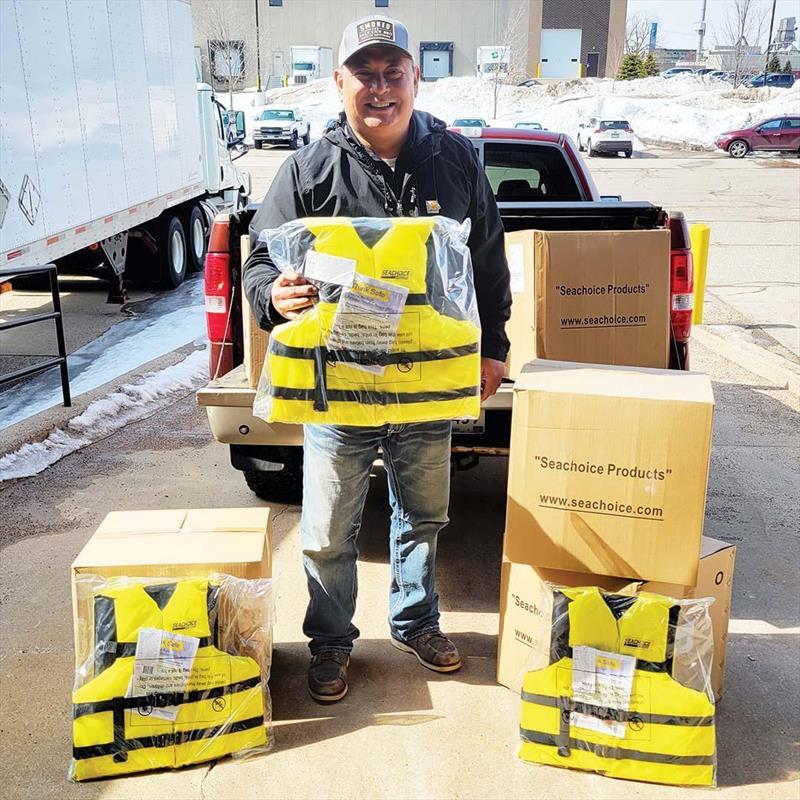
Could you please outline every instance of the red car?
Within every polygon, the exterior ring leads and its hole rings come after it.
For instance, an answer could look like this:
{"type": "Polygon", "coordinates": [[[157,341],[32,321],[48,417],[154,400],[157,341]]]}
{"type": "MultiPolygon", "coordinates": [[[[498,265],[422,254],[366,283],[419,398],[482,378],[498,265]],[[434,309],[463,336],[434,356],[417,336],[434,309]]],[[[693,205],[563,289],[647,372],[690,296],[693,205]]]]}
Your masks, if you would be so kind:
{"type": "Polygon", "coordinates": [[[717,148],[727,151],[732,158],[742,158],[750,152],[761,151],[771,151],[794,152],[800,155],[800,116],[783,116],[769,119],[761,122],[751,127],[721,134],[715,142],[717,148]]]}

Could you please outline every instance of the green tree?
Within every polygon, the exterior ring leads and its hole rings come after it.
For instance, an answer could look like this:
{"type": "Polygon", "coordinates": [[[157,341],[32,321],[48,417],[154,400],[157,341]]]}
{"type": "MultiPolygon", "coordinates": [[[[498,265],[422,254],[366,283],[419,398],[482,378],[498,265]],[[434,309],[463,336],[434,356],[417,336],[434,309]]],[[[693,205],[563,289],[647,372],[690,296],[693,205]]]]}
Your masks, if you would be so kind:
{"type": "Polygon", "coordinates": [[[793,73],[793,70],[791,62],[788,58],[783,68],[783,73],[789,74],[793,73]]]}
{"type": "Polygon", "coordinates": [[[645,76],[644,69],[644,63],[640,55],[636,53],[628,53],[622,59],[617,76],[617,80],[632,80],[641,78],[645,76]]]}
{"type": "Polygon", "coordinates": [[[659,69],[652,52],[649,52],[643,63],[643,71],[645,76],[650,77],[659,75],[659,69]]]}
{"type": "Polygon", "coordinates": [[[771,58],[767,62],[766,70],[768,73],[781,72],[781,66],[777,54],[773,54],[771,58]]]}

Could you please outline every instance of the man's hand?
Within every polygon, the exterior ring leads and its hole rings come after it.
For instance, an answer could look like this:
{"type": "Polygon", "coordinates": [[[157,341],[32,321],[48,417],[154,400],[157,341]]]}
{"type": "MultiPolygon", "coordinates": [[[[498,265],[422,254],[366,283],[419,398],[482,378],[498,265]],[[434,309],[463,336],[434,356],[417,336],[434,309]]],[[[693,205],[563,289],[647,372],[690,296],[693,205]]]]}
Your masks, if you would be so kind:
{"type": "Polygon", "coordinates": [[[301,275],[293,271],[289,270],[280,274],[273,284],[271,294],[272,303],[276,310],[286,319],[292,319],[298,316],[303,310],[312,305],[314,299],[318,294],[317,288],[311,284],[301,275]]]}
{"type": "Polygon", "coordinates": [[[504,362],[489,358],[481,358],[481,401],[484,401],[495,394],[500,384],[504,374],[505,368],[504,362]]]}

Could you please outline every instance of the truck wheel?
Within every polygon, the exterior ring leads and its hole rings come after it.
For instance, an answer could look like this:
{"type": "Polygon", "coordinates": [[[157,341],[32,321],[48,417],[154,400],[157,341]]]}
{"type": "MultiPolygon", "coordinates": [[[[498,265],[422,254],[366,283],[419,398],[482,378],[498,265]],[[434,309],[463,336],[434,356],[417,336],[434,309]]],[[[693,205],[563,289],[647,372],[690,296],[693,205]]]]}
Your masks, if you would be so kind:
{"type": "Polygon", "coordinates": [[[303,144],[305,145],[309,145],[311,140],[310,133],[310,128],[302,138],[303,144]]]}
{"type": "Polygon", "coordinates": [[[188,267],[190,272],[199,272],[204,269],[208,240],[208,227],[205,215],[200,205],[193,205],[188,218],[187,229],[187,236],[189,244],[189,254],[188,267]]]}
{"type": "Polygon", "coordinates": [[[585,151],[585,149],[581,141],[580,135],[578,135],[577,140],[577,145],[578,149],[581,153],[585,151]]]}
{"type": "Polygon", "coordinates": [[[632,151],[628,150],[627,149],[624,153],[625,158],[631,158],[632,156],[632,151]]]}
{"type": "Polygon", "coordinates": [[[291,150],[297,150],[299,146],[299,141],[298,136],[296,130],[292,135],[289,145],[291,150]]]}
{"type": "Polygon", "coordinates": [[[278,472],[254,470],[244,470],[243,472],[247,485],[260,499],[268,501],[283,500],[299,500],[302,495],[302,469],[285,469],[278,472]]]}
{"type": "Polygon", "coordinates": [[[186,237],[180,219],[176,216],[167,216],[163,223],[158,241],[160,261],[160,269],[159,284],[164,288],[170,289],[178,287],[185,280],[187,269],[187,248],[186,237]]]}
{"type": "Polygon", "coordinates": [[[262,149],[262,141],[258,140],[254,140],[254,148],[258,150],[262,149]]]}
{"type": "Polygon", "coordinates": [[[742,158],[748,154],[749,147],[746,141],[742,140],[735,140],[729,144],[728,150],[729,156],[733,158],[742,158]]]}

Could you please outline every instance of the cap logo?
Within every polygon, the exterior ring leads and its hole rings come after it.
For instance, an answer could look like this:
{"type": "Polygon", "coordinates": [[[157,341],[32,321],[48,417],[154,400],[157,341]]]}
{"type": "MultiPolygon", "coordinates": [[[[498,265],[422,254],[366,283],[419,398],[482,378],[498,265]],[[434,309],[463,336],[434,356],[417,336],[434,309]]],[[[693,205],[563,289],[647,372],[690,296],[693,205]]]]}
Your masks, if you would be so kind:
{"type": "Polygon", "coordinates": [[[371,41],[376,40],[391,42],[395,42],[395,37],[394,24],[383,20],[369,20],[357,25],[356,29],[358,45],[371,41]]]}

